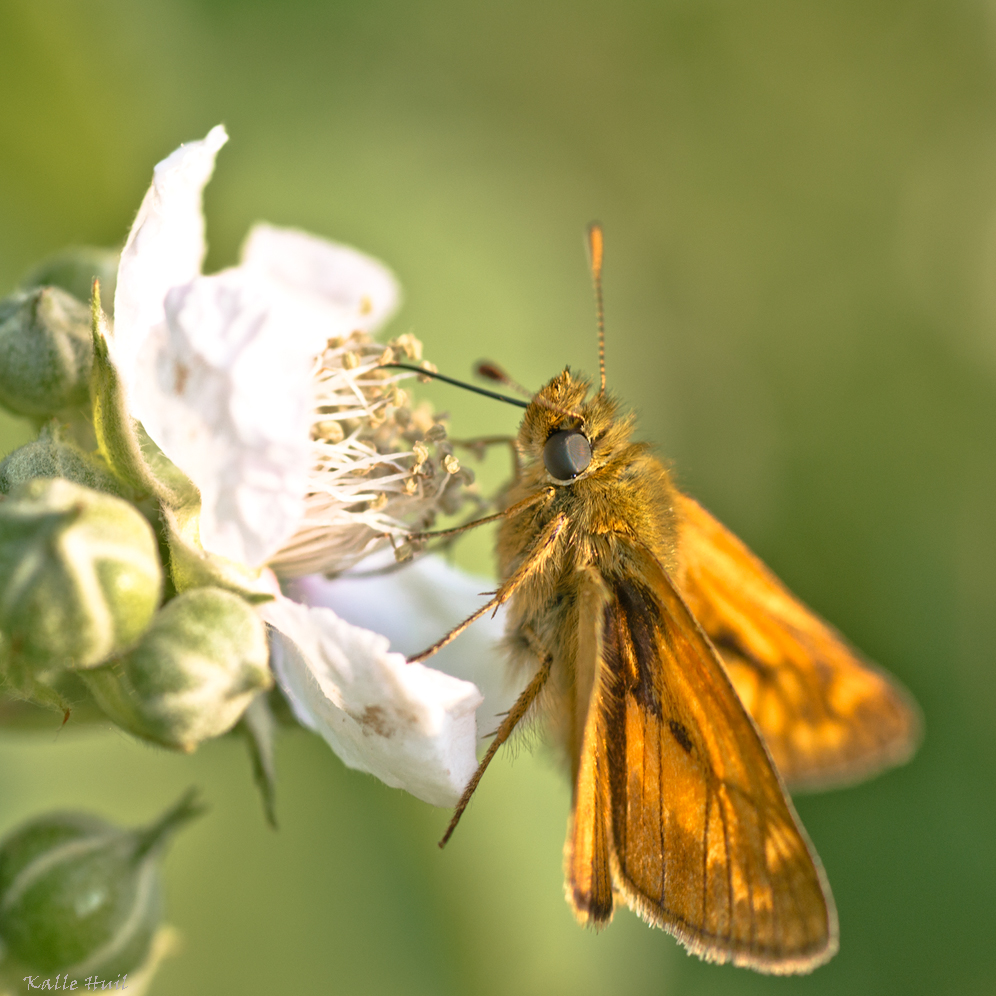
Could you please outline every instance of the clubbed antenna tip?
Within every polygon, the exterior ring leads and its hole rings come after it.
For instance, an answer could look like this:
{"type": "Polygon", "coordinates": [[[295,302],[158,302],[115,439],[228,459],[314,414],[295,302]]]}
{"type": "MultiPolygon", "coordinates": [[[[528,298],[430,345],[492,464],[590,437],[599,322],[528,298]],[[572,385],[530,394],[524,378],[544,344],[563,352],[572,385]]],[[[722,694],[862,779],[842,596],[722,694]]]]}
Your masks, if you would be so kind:
{"type": "Polygon", "coordinates": [[[514,390],[521,395],[530,399],[533,397],[533,393],[510,377],[498,364],[488,360],[482,360],[475,364],[474,371],[477,376],[502,384],[514,390]]]}
{"type": "Polygon", "coordinates": [[[604,240],[602,227],[598,222],[592,222],[587,228],[587,240],[591,273],[594,288],[597,320],[600,381],[600,393],[604,393],[606,386],[604,335],[604,313],[602,287],[602,271],[604,240]]]}

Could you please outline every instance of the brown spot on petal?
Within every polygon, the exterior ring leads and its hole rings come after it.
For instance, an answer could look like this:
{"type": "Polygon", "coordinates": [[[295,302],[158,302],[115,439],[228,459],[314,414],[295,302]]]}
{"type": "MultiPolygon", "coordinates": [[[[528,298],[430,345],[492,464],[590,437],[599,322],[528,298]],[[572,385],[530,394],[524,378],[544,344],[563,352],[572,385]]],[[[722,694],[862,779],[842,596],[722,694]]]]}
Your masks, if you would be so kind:
{"type": "Polygon", "coordinates": [[[358,720],[364,731],[388,738],[396,731],[390,724],[385,710],[379,705],[367,706],[358,720]]]}
{"type": "Polygon", "coordinates": [[[177,362],[174,369],[174,393],[178,395],[183,394],[186,383],[189,377],[190,371],[188,367],[183,363],[177,362]]]}

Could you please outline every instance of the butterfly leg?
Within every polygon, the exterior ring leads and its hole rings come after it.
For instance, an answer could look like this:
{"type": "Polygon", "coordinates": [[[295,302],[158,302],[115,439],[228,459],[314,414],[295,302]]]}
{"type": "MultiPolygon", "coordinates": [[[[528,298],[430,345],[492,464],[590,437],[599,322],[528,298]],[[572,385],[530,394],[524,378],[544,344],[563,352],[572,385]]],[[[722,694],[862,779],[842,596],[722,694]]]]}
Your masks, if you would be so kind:
{"type": "Polygon", "coordinates": [[[546,683],[549,677],[553,659],[552,653],[544,652],[541,657],[540,667],[507,714],[496,732],[488,749],[458,802],[446,831],[439,843],[440,848],[444,846],[450,838],[487,768],[500,747],[505,743],[517,725],[527,713],[546,683]]]}
{"type": "MultiPolygon", "coordinates": [[[[500,512],[477,519],[465,524],[447,529],[431,531],[407,533],[404,538],[410,542],[454,536],[475,527],[497,521],[508,516],[513,516],[535,505],[549,501],[553,494],[554,489],[550,488],[538,492],[500,512]]],[[[390,534],[385,534],[391,539],[390,534]]]]}
{"type": "Polygon", "coordinates": [[[504,602],[508,600],[518,587],[545,564],[553,552],[557,540],[562,534],[568,519],[563,513],[550,521],[537,538],[525,560],[519,567],[500,587],[491,599],[426,650],[409,658],[408,663],[421,662],[434,654],[452,641],[489,610],[496,611],[504,602]]]}
{"type": "Polygon", "coordinates": [[[413,656],[408,658],[408,663],[418,663],[430,657],[445,646],[462,633],[473,623],[486,614],[489,610],[496,609],[501,604],[499,592],[472,614],[447,633],[442,638],[425,650],[413,656]]]}
{"type": "MultiPolygon", "coordinates": [[[[416,542],[434,539],[450,538],[457,536],[466,531],[488,523],[493,522],[505,517],[506,512],[499,512],[448,529],[409,533],[404,535],[405,542],[416,542]]],[[[388,534],[388,538],[394,543],[393,537],[388,534]]]]}
{"type": "MultiPolygon", "coordinates": [[[[475,519],[450,528],[441,530],[419,531],[402,534],[403,542],[399,543],[399,537],[393,533],[387,532],[382,533],[379,538],[388,540],[394,552],[396,565],[403,566],[411,561],[416,552],[421,554],[447,548],[453,540],[463,533],[479,526],[494,522],[549,500],[552,495],[552,489],[546,489],[497,513],[475,519]],[[420,548],[415,552],[411,544],[419,544],[431,540],[443,540],[427,550],[420,548]]],[[[389,569],[382,568],[373,573],[387,573],[389,569]]],[[[484,501],[482,505],[497,504],[492,501],[484,501]]]]}

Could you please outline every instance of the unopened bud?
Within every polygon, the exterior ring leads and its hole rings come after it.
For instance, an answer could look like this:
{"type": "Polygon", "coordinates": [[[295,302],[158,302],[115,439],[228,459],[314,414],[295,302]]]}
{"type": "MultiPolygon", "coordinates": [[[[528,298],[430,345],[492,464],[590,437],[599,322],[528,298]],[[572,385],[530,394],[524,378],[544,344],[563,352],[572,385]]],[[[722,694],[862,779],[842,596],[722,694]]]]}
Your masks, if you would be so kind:
{"type": "Polygon", "coordinates": [[[133,971],[145,961],[162,912],[161,885],[157,860],[171,833],[202,811],[190,792],[179,803],[148,828],[126,831],[86,813],[56,813],[37,818],[9,834],[0,846],[0,930],[6,957],[27,969],[45,973],[63,972],[77,980],[94,973],[108,979],[133,971]]]}
{"type": "Polygon", "coordinates": [[[120,659],[82,675],[96,702],[114,722],[135,735],[174,749],[192,751],[201,741],[221,735],[233,727],[254,697],[272,684],[265,627],[259,616],[242,598],[221,589],[207,587],[188,590],[165,604],[138,645],[120,659]]]}
{"type": "Polygon", "coordinates": [[[21,288],[29,289],[46,285],[61,288],[82,302],[89,302],[92,284],[95,278],[100,281],[105,302],[105,309],[112,313],[109,307],[113,303],[120,253],[116,250],[91,246],[78,246],[68,248],[45,260],[27,274],[21,282],[21,288]]]}
{"type": "Polygon", "coordinates": [[[145,518],[127,501],[63,480],[39,478],[20,485],[0,505],[0,629],[6,637],[8,664],[21,669],[49,669],[54,666],[91,667],[130,648],[146,629],[159,602],[163,576],[155,535],[145,518]]]}
{"type": "Polygon", "coordinates": [[[100,460],[85,453],[74,443],[65,437],[58,425],[49,422],[41,431],[39,438],[15,450],[0,462],[0,493],[9,494],[17,485],[36,478],[62,478],[96,490],[119,495],[123,494],[121,485],[100,460]]]}
{"type": "Polygon", "coordinates": [[[92,346],[89,309],[68,293],[56,287],[42,287],[13,295],[0,303],[0,402],[13,412],[31,416],[48,416],[69,406],[84,404],[89,400],[89,379],[92,362],[92,346]]]}

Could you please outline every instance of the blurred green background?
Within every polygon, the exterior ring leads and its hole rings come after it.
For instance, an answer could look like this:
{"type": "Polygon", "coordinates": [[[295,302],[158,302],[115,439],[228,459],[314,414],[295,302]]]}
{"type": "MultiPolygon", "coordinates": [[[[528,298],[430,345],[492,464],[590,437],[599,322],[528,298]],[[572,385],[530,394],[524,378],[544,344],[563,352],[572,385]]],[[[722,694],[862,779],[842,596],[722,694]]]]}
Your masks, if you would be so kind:
{"type": "MultiPolygon", "coordinates": [[[[581,232],[592,217],[605,223],[609,385],[640,412],[641,432],[675,463],[679,481],[746,539],[796,591],[911,688],[926,713],[926,740],[911,765],[858,788],[796,800],[832,883],[841,919],[841,954],[807,979],[775,979],[700,963],[624,909],[601,935],[579,930],[562,898],[561,857],[569,790],[541,751],[496,763],[449,849],[435,848],[448,814],[346,769],[317,738],[291,732],[280,739],[279,833],[265,828],[240,743],[211,743],[189,759],[151,750],[114,731],[0,735],[0,832],[39,809],[83,806],[124,822],[147,820],[191,782],[203,786],[213,811],[178,840],[167,862],[169,918],[184,934],[186,950],[163,967],[152,993],[537,994],[990,993],[996,990],[996,5],[955,0],[686,2],[301,0],[0,0],[0,293],[41,257],[71,242],[121,242],[159,158],[222,120],[232,134],[207,195],[211,268],[229,264],[253,220],[298,226],[360,246],[394,266],[408,295],[393,332],[415,331],[441,369],[459,377],[486,355],[533,387],[568,363],[592,371],[596,344],[581,232]]],[[[462,434],[513,430],[515,411],[437,385],[427,391],[462,434]]],[[[464,565],[491,570],[486,537],[460,548],[464,565]]],[[[0,453],[28,438],[23,423],[0,422],[0,453]]]]}

